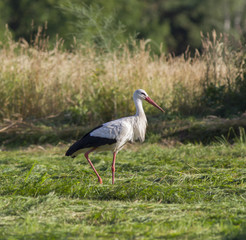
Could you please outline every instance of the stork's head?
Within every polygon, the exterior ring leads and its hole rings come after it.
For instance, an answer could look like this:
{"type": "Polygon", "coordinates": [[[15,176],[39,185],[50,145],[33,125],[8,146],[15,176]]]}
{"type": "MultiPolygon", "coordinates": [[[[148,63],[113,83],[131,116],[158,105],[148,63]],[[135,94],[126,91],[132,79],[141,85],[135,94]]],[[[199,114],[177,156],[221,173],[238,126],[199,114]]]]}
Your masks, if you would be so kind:
{"type": "Polygon", "coordinates": [[[135,91],[133,97],[134,99],[138,99],[136,98],[143,100],[144,100],[151,104],[163,112],[164,112],[164,110],[154,102],[155,101],[151,99],[146,92],[146,91],[143,90],[143,89],[139,89],[135,91]]]}

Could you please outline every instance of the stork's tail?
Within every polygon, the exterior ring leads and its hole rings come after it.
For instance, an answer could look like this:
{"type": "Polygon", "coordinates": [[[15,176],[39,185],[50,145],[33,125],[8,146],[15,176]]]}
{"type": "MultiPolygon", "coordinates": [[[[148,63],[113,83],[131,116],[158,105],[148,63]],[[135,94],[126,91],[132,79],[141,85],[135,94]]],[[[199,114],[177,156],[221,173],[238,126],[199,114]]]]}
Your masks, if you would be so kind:
{"type": "Polygon", "coordinates": [[[72,158],[76,157],[78,151],[86,147],[85,145],[86,145],[84,140],[83,138],[79,140],[69,147],[69,148],[65,154],[67,156],[71,156],[72,158]]]}

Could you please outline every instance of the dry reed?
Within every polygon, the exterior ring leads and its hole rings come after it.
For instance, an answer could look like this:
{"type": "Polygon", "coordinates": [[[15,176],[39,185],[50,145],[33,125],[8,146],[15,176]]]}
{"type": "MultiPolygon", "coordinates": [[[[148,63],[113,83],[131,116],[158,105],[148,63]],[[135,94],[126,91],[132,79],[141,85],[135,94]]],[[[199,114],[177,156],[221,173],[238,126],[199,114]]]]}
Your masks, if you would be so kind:
{"type": "MultiPolygon", "coordinates": [[[[153,56],[150,52],[147,41],[142,41],[138,44],[133,44],[131,51],[125,44],[118,52],[98,54],[92,47],[76,49],[70,52],[61,50],[61,40],[51,49],[47,49],[48,41],[37,35],[32,45],[23,40],[15,43],[9,35],[7,42],[0,45],[0,106],[0,119],[8,119],[19,118],[23,119],[32,118],[41,118],[65,112],[75,111],[87,121],[96,121],[107,120],[134,112],[134,105],[131,97],[135,89],[142,88],[146,90],[153,99],[171,111],[176,111],[185,106],[191,107],[196,104],[196,97],[202,93],[204,83],[209,81],[218,84],[232,85],[236,75],[236,68],[233,61],[225,62],[229,54],[225,55],[223,42],[213,33],[212,39],[208,36],[203,38],[204,54],[196,53],[195,57],[190,57],[188,52],[177,58],[163,53],[159,56],[153,56]]],[[[147,106],[147,111],[151,111],[147,106]]]]}

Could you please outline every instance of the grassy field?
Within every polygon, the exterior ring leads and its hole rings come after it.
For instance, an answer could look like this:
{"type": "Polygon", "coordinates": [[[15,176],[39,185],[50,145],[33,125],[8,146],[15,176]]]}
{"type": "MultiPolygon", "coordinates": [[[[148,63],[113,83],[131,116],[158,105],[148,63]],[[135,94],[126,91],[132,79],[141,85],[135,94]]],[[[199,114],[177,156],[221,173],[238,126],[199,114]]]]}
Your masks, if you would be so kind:
{"type": "Polygon", "coordinates": [[[98,51],[93,47],[77,46],[66,52],[62,47],[62,40],[58,40],[55,46],[51,47],[45,34],[39,32],[31,44],[22,39],[16,43],[12,38],[10,32],[6,31],[5,40],[0,43],[0,230],[0,239],[154,239],[214,239],[241,240],[246,238],[246,138],[245,103],[246,75],[245,46],[233,50],[226,36],[218,35],[213,31],[211,35],[201,36],[202,50],[191,53],[188,48],[184,54],[177,56],[160,51],[160,55],[154,55],[149,46],[149,41],[132,41],[111,52],[98,51]],[[154,100],[167,111],[164,115],[157,115],[156,110],[145,104],[145,109],[150,122],[146,143],[142,145],[131,145],[119,153],[116,162],[116,178],[115,185],[111,185],[111,167],[112,155],[108,153],[94,154],[91,158],[103,180],[103,185],[98,185],[96,176],[83,156],[72,159],[63,156],[68,146],[63,143],[78,138],[94,125],[123,116],[134,114],[135,109],[131,94],[138,88],[145,89],[154,100]],[[217,144],[212,144],[216,136],[223,136],[217,144]]]}
{"type": "Polygon", "coordinates": [[[116,178],[115,185],[111,185],[111,163],[112,157],[110,153],[103,153],[90,156],[104,182],[103,186],[99,185],[96,177],[89,165],[82,156],[74,159],[66,158],[64,152],[68,146],[35,146],[19,150],[1,151],[0,158],[0,239],[130,239],[246,239],[246,145],[239,141],[232,146],[222,141],[222,143],[206,146],[189,144],[169,148],[156,144],[131,145],[119,153],[116,163],[116,178]]]}

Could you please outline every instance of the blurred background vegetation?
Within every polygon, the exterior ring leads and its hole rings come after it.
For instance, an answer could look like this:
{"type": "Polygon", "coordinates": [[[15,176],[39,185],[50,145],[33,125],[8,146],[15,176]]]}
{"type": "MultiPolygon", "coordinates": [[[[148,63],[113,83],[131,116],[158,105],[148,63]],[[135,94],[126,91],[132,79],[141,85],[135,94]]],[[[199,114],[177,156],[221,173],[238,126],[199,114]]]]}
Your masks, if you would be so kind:
{"type": "Polygon", "coordinates": [[[167,110],[165,115],[161,115],[149,106],[145,105],[145,109],[153,124],[156,118],[161,125],[158,129],[166,129],[165,121],[174,119],[201,118],[211,115],[226,118],[242,117],[246,110],[246,49],[245,45],[246,27],[246,0],[240,0],[174,0],[133,0],[129,1],[77,0],[44,0],[40,1],[22,0],[1,0],[0,5],[0,120],[2,133],[28,122],[32,130],[40,124],[56,126],[73,125],[85,126],[85,131],[97,124],[127,115],[134,114],[135,108],[131,97],[135,89],[144,88],[152,98],[167,110]]]}
{"type": "MultiPolygon", "coordinates": [[[[191,52],[197,49],[201,49],[200,32],[210,32],[215,29],[217,33],[228,33],[236,43],[240,40],[244,42],[246,31],[246,0],[185,0],[134,0],[128,1],[120,0],[116,1],[112,0],[73,0],[69,1],[65,0],[2,0],[0,3],[0,37],[3,41],[3,36],[6,22],[13,35],[15,40],[22,38],[30,42],[36,33],[39,26],[47,27],[46,33],[49,37],[51,43],[55,43],[58,36],[64,39],[64,44],[65,48],[69,49],[73,43],[73,37],[74,35],[83,42],[90,40],[87,35],[93,35],[95,32],[94,28],[88,25],[88,20],[83,17],[82,6],[93,6],[90,16],[99,23],[99,27],[104,27],[111,34],[115,33],[109,28],[113,25],[120,28],[120,36],[121,40],[125,40],[132,36],[138,39],[151,39],[152,43],[152,49],[158,52],[161,44],[164,51],[174,53],[177,55],[182,54],[189,45],[191,52]]],[[[100,39],[94,39],[99,45],[100,39]]]]}

